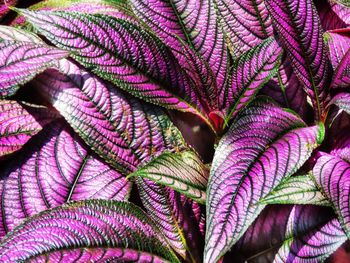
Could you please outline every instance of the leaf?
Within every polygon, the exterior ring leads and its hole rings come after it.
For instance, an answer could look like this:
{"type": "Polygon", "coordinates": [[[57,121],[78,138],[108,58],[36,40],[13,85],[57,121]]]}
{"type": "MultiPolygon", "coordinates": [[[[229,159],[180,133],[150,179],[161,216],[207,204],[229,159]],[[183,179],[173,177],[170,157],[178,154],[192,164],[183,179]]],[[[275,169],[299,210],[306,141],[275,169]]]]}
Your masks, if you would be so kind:
{"type": "Polygon", "coordinates": [[[22,148],[22,146],[26,144],[28,140],[40,131],[43,127],[54,119],[58,117],[56,113],[51,111],[44,107],[40,106],[27,104],[9,100],[0,100],[0,157],[14,152],[22,148]]]}
{"type": "Polygon", "coordinates": [[[233,0],[215,0],[222,23],[226,38],[229,43],[229,46],[234,56],[238,57],[242,54],[259,44],[265,39],[273,35],[273,30],[271,20],[263,0],[245,0],[241,1],[233,0]]]}
{"type": "Polygon", "coordinates": [[[182,136],[162,110],[147,104],[142,104],[136,99],[128,97],[122,92],[110,85],[105,84],[96,77],[68,60],[60,60],[59,65],[60,73],[56,70],[48,70],[39,77],[35,79],[34,84],[42,90],[52,104],[87,144],[100,156],[118,170],[126,174],[133,172],[140,163],[148,161],[151,157],[175,146],[183,143],[182,136]]]}
{"type": "Polygon", "coordinates": [[[266,196],[259,201],[262,204],[304,204],[323,205],[328,206],[329,204],[328,200],[325,198],[317,187],[311,176],[303,175],[301,176],[293,176],[284,180],[276,187],[266,196]]]}
{"type": "Polygon", "coordinates": [[[202,162],[195,152],[191,151],[185,151],[177,153],[172,153],[166,152],[155,158],[144,166],[140,168],[135,172],[127,176],[127,178],[132,178],[138,176],[149,179],[157,183],[171,188],[177,191],[199,203],[205,204],[206,196],[206,187],[209,174],[209,170],[202,162]]]}
{"type": "Polygon", "coordinates": [[[347,24],[344,20],[345,17],[346,19],[346,8],[343,7],[338,5],[338,4],[333,1],[327,0],[322,0],[315,2],[315,4],[319,13],[320,21],[324,30],[331,30],[335,29],[346,28],[350,23],[347,24]]]}
{"type": "Polygon", "coordinates": [[[350,215],[349,210],[349,193],[350,187],[349,183],[350,169],[350,164],[338,157],[329,154],[325,154],[318,159],[316,164],[313,169],[313,172],[317,182],[322,189],[325,195],[329,200],[334,208],[340,222],[348,238],[350,237],[350,233],[349,226],[350,228],[349,219],[350,215]]]}
{"type": "Polygon", "coordinates": [[[36,35],[22,29],[17,28],[10,26],[6,26],[0,25],[0,39],[3,40],[26,42],[30,42],[34,43],[43,44],[44,42],[37,36],[36,35]]]}
{"type": "Polygon", "coordinates": [[[330,104],[333,104],[340,108],[339,109],[343,110],[347,113],[350,114],[350,93],[343,92],[334,96],[330,102],[330,104]]]}
{"type": "Polygon", "coordinates": [[[254,101],[240,113],[226,134],[220,141],[215,153],[210,174],[207,191],[207,229],[206,233],[205,262],[215,262],[231,248],[263,209],[264,205],[257,204],[259,200],[265,196],[284,179],[296,172],[310,156],[313,150],[323,141],[324,129],[322,125],[318,126],[306,127],[301,119],[289,111],[283,110],[269,100],[260,98],[254,101]]]}
{"type": "Polygon", "coordinates": [[[27,20],[42,34],[51,42],[60,48],[71,51],[71,56],[86,68],[90,69],[93,73],[127,91],[133,95],[142,99],[168,108],[191,112],[198,115],[202,118],[206,119],[200,111],[201,105],[197,95],[192,88],[190,80],[182,71],[170,49],[154,35],[138,25],[128,21],[101,14],[82,14],[74,12],[60,12],[20,10],[27,20]],[[103,43],[99,39],[104,39],[103,43]]]}
{"type": "MultiPolygon", "coordinates": [[[[347,132],[347,129],[343,129],[342,133],[339,135],[338,136],[337,140],[332,146],[332,151],[329,153],[332,155],[339,157],[345,161],[348,161],[346,162],[350,163],[350,138],[347,132]]],[[[344,123],[344,121],[341,122],[344,123]]]]}
{"type": "Polygon", "coordinates": [[[1,196],[0,237],[10,231],[24,219],[47,209],[61,205],[67,202],[96,198],[105,199],[124,200],[129,196],[130,185],[123,175],[106,165],[83,144],[77,136],[59,120],[48,125],[29,142],[18,157],[9,162],[0,172],[1,196]]]}
{"type": "Polygon", "coordinates": [[[131,0],[132,7],[136,15],[145,23],[154,30],[157,34],[174,52],[176,57],[181,61],[183,56],[180,40],[184,41],[200,55],[208,63],[212,70],[216,79],[218,88],[220,109],[225,108],[229,106],[225,100],[225,91],[224,89],[228,71],[228,56],[223,33],[220,28],[215,6],[213,0],[203,1],[192,0],[186,1],[165,1],[157,0],[153,1],[137,0],[131,0]]]}
{"type": "Polygon", "coordinates": [[[341,244],[344,239],[344,234],[341,229],[332,227],[334,216],[331,209],[319,206],[303,205],[304,206],[297,205],[293,206],[287,205],[281,206],[267,206],[253,223],[234,247],[232,251],[224,256],[229,260],[234,255],[239,263],[247,262],[252,263],[270,263],[274,261],[283,263],[300,262],[324,262],[317,259],[321,257],[325,258],[333,252],[341,244]],[[335,229],[334,233],[328,231],[335,229]],[[307,239],[310,238],[310,243],[307,239]],[[322,244],[326,245],[323,248],[322,244]]]}
{"type": "Polygon", "coordinates": [[[195,215],[192,206],[189,207],[188,199],[171,189],[158,184],[150,180],[139,177],[137,177],[136,181],[142,202],[148,213],[153,220],[162,232],[173,249],[185,260],[193,262],[201,262],[199,253],[202,249],[201,242],[202,238],[200,230],[200,218],[196,220],[192,220],[195,215]]]}
{"type": "Polygon", "coordinates": [[[332,65],[334,71],[334,75],[332,80],[331,87],[337,88],[340,87],[348,87],[350,84],[350,29],[343,29],[339,30],[327,31],[324,35],[325,40],[329,47],[329,58],[332,65]]]}
{"type": "Polygon", "coordinates": [[[0,98],[11,96],[19,89],[19,86],[24,84],[46,69],[55,65],[58,59],[66,57],[69,54],[65,51],[42,44],[27,42],[20,42],[5,40],[0,41],[0,98]],[[28,70],[28,66],[30,66],[30,70],[28,70]]]}
{"type": "Polygon", "coordinates": [[[292,68],[288,59],[284,58],[275,77],[272,78],[261,90],[262,94],[270,96],[272,98],[282,106],[293,110],[299,114],[303,119],[307,119],[308,115],[308,109],[307,96],[301,84],[298,79],[294,73],[292,68]]]}
{"type": "Polygon", "coordinates": [[[268,9],[277,32],[281,43],[285,50],[295,73],[303,85],[305,90],[311,99],[315,109],[316,119],[321,120],[325,117],[324,107],[326,102],[328,81],[328,64],[326,47],[323,42],[322,34],[323,34],[318,15],[314,6],[312,0],[266,0],[265,2],[268,9]]]}
{"type": "Polygon", "coordinates": [[[311,206],[294,206],[293,210],[291,211],[287,226],[287,229],[285,239],[275,258],[274,262],[279,263],[301,262],[314,263],[323,262],[328,257],[347,240],[346,236],[340,226],[339,222],[336,218],[332,218],[326,221],[318,220],[318,224],[314,224],[315,217],[320,216],[316,208],[311,206]]]}
{"type": "Polygon", "coordinates": [[[4,262],[13,261],[25,261],[30,260],[56,262],[75,262],[79,261],[88,262],[104,261],[175,262],[179,262],[173,252],[165,245],[161,243],[161,237],[157,229],[147,215],[140,209],[131,203],[106,200],[88,200],[90,201],[77,202],[43,212],[29,219],[4,238],[0,246],[0,261],[4,262]]]}
{"type": "Polygon", "coordinates": [[[253,99],[261,87],[272,77],[277,73],[280,61],[282,50],[274,39],[269,38],[239,57],[235,62],[233,66],[232,81],[232,86],[230,90],[228,90],[228,95],[233,103],[227,116],[227,120],[235,117],[239,111],[253,99]]]}

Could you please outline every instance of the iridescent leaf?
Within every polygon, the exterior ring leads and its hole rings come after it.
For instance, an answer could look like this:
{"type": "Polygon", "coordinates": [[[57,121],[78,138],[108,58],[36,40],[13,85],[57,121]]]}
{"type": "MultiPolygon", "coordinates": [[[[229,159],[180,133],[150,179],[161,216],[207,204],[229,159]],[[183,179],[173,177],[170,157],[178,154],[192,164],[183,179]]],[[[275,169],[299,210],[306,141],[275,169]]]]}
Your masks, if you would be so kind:
{"type": "Polygon", "coordinates": [[[107,262],[111,261],[124,262],[179,262],[175,255],[166,245],[162,244],[162,236],[147,215],[140,209],[131,203],[125,202],[97,200],[91,200],[83,202],[77,202],[49,210],[31,218],[15,229],[3,239],[0,245],[0,262],[34,261],[39,262],[107,262]]]}
{"type": "Polygon", "coordinates": [[[36,35],[24,30],[18,28],[7,26],[0,25],[0,41],[3,40],[9,40],[9,41],[13,40],[23,42],[30,42],[34,43],[43,44],[44,42],[37,36],[36,35]]]}
{"type": "Polygon", "coordinates": [[[350,93],[348,93],[342,92],[333,97],[330,103],[335,105],[340,108],[339,109],[343,110],[347,113],[350,114],[350,93]]]}
{"type": "Polygon", "coordinates": [[[347,239],[338,221],[335,217],[325,221],[316,218],[320,216],[320,212],[316,207],[308,206],[295,206],[290,214],[286,229],[285,240],[279,250],[274,260],[275,263],[290,263],[295,262],[315,263],[322,262],[344,243],[347,239]],[[319,222],[315,225],[315,217],[319,222]]]}
{"type": "Polygon", "coordinates": [[[18,0],[0,0],[0,20],[3,19],[6,14],[10,11],[9,6],[15,6],[18,0]]]}
{"type": "Polygon", "coordinates": [[[6,40],[0,40],[0,98],[13,95],[19,88],[19,87],[32,79],[44,70],[57,64],[57,60],[67,56],[68,52],[43,44],[27,42],[21,42],[6,40]]]}
{"type": "Polygon", "coordinates": [[[196,202],[205,204],[206,196],[206,187],[209,174],[209,169],[205,166],[197,155],[197,154],[192,151],[185,151],[177,153],[164,153],[159,156],[148,163],[147,164],[128,176],[127,178],[138,176],[149,179],[160,184],[171,188],[196,201],[196,202]]]}
{"type": "Polygon", "coordinates": [[[323,33],[317,13],[312,0],[266,0],[265,2],[281,42],[293,67],[295,73],[303,85],[305,90],[311,99],[315,110],[315,115],[318,120],[323,120],[325,116],[324,106],[325,106],[327,95],[329,65],[328,64],[326,47],[323,42],[323,33]]]}
{"type": "Polygon", "coordinates": [[[324,37],[329,47],[329,58],[332,65],[334,71],[334,75],[332,80],[331,87],[337,88],[338,87],[346,87],[350,86],[350,29],[342,29],[338,30],[329,31],[324,34],[324,37]]]}
{"type": "Polygon", "coordinates": [[[311,176],[303,175],[305,176],[293,176],[284,180],[276,187],[266,196],[259,201],[259,203],[264,204],[303,204],[324,205],[328,206],[329,204],[328,200],[325,198],[318,188],[311,176]]]}
{"type": "Polygon", "coordinates": [[[193,209],[188,200],[188,199],[171,189],[158,184],[150,180],[138,177],[137,176],[136,181],[142,202],[148,213],[161,230],[173,249],[183,258],[191,261],[192,262],[201,262],[201,258],[200,251],[202,251],[202,236],[200,232],[200,226],[197,220],[193,220],[194,213],[193,209]]]}
{"type": "Polygon", "coordinates": [[[14,152],[22,148],[22,147],[29,139],[40,131],[43,127],[54,119],[58,117],[58,114],[47,109],[47,108],[35,105],[31,105],[8,100],[0,100],[0,157],[14,152]]]}
{"type": "Polygon", "coordinates": [[[227,92],[228,100],[233,102],[233,106],[230,107],[230,110],[227,116],[227,120],[235,117],[239,111],[251,101],[263,85],[272,77],[277,73],[281,58],[282,50],[274,39],[269,38],[247,52],[241,55],[235,62],[233,66],[232,81],[232,87],[227,92]]]}
{"type": "Polygon", "coordinates": [[[115,168],[126,174],[133,172],[142,161],[146,161],[165,150],[183,142],[182,136],[165,114],[156,107],[146,104],[141,104],[137,99],[131,98],[112,86],[105,84],[96,77],[68,60],[60,60],[59,65],[60,72],[50,69],[34,80],[34,85],[38,86],[52,104],[91,148],[115,168]]]}
{"type": "Polygon", "coordinates": [[[259,44],[265,39],[273,35],[273,29],[269,15],[263,0],[215,0],[222,22],[226,37],[234,56],[238,56],[259,44]]]}
{"type": "Polygon", "coordinates": [[[50,41],[60,48],[72,51],[72,57],[95,74],[142,99],[168,108],[191,112],[207,120],[198,110],[202,110],[198,95],[192,87],[190,79],[181,69],[170,49],[153,34],[142,27],[129,21],[102,14],[91,15],[72,12],[60,12],[19,10],[34,27],[50,41]]]}
{"type": "Polygon", "coordinates": [[[344,20],[344,15],[346,12],[345,8],[344,8],[333,1],[331,0],[319,0],[315,2],[316,7],[317,7],[321,23],[324,30],[331,30],[343,28],[346,28],[350,23],[347,24],[344,20]]]}
{"type": "Polygon", "coordinates": [[[219,96],[220,109],[230,106],[225,101],[225,91],[224,89],[227,76],[228,66],[228,56],[223,33],[219,25],[219,19],[216,13],[216,8],[213,0],[201,1],[196,0],[182,1],[171,1],[153,0],[149,1],[141,0],[131,0],[132,6],[135,14],[143,20],[147,25],[151,27],[164,42],[171,47],[174,52],[176,57],[181,61],[183,56],[182,53],[181,43],[179,43],[179,39],[184,41],[207,61],[213,72],[216,78],[219,96]]]}
{"type": "Polygon", "coordinates": [[[205,262],[216,262],[238,240],[263,209],[264,205],[257,204],[259,200],[265,196],[284,179],[296,172],[310,156],[313,150],[323,141],[324,129],[323,125],[318,126],[306,127],[301,119],[289,111],[286,111],[265,98],[255,100],[239,114],[228,131],[219,142],[212,165],[207,190],[207,223],[205,257],[205,262]]]}
{"type": "Polygon", "coordinates": [[[0,237],[10,231],[23,220],[49,208],[58,206],[70,201],[84,200],[93,198],[123,200],[127,198],[130,190],[130,185],[122,174],[112,169],[101,161],[96,155],[92,154],[76,135],[61,122],[57,121],[48,125],[29,142],[17,158],[3,167],[0,174],[1,194],[0,237]]]}
{"type": "Polygon", "coordinates": [[[350,213],[349,208],[350,174],[350,164],[339,157],[327,154],[320,157],[314,167],[313,172],[317,182],[326,196],[332,204],[338,216],[338,218],[347,236],[350,238],[350,213]]]}

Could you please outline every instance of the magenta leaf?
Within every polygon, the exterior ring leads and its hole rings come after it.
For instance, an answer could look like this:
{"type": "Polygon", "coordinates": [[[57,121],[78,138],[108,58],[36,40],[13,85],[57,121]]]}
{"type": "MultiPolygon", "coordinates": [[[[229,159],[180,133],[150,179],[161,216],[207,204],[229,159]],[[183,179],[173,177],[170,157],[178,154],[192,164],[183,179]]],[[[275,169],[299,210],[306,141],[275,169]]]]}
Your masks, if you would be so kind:
{"type": "Polygon", "coordinates": [[[227,93],[228,100],[233,104],[230,109],[226,119],[229,120],[237,115],[238,112],[252,100],[262,86],[272,77],[277,73],[281,58],[282,50],[274,39],[269,38],[240,56],[234,63],[232,77],[232,86],[227,93]]]}
{"type": "Polygon", "coordinates": [[[349,26],[350,24],[350,19],[348,19],[349,15],[349,8],[347,8],[343,6],[336,3],[336,1],[332,0],[322,0],[315,2],[315,3],[318,10],[321,23],[324,30],[332,30],[336,29],[345,28],[349,26]]]}
{"type": "Polygon", "coordinates": [[[43,212],[31,218],[15,229],[3,239],[0,245],[0,262],[34,261],[39,262],[45,261],[52,262],[134,262],[180,262],[167,245],[163,243],[163,239],[157,228],[143,211],[131,203],[107,200],[90,200],[69,204],[43,212]]]}
{"type": "MultiPolygon", "coordinates": [[[[202,249],[201,239],[203,238],[200,231],[201,226],[200,223],[200,213],[194,221],[193,218],[197,216],[193,209],[194,203],[185,197],[171,189],[158,184],[148,179],[137,177],[136,180],[141,199],[143,204],[151,218],[154,220],[174,250],[183,258],[193,262],[200,262],[201,255],[199,254],[202,249]]],[[[198,210],[199,206],[195,209],[198,210]]]]}
{"type": "Polygon", "coordinates": [[[238,56],[259,44],[265,39],[273,35],[273,31],[271,21],[263,0],[215,0],[220,16],[222,19],[223,28],[230,48],[234,56],[238,56]]]}
{"type": "Polygon", "coordinates": [[[34,43],[43,44],[44,42],[37,36],[36,35],[24,30],[18,28],[7,26],[0,25],[0,39],[3,40],[15,41],[24,42],[30,42],[34,43]]]}
{"type": "Polygon", "coordinates": [[[142,99],[168,108],[191,112],[198,115],[206,121],[202,107],[195,89],[193,89],[191,80],[183,71],[169,48],[152,33],[144,28],[132,22],[106,15],[98,14],[93,15],[73,12],[59,12],[19,10],[37,30],[58,47],[72,52],[71,56],[85,67],[90,69],[93,73],[142,99]],[[99,39],[104,39],[103,43],[99,39]]]}
{"type": "Polygon", "coordinates": [[[182,136],[164,113],[156,107],[146,104],[142,104],[136,99],[128,97],[122,92],[110,85],[105,84],[96,77],[68,60],[61,60],[59,64],[59,70],[48,70],[35,80],[34,84],[47,94],[48,99],[86,143],[100,156],[118,170],[126,174],[134,171],[141,162],[145,162],[156,155],[167,149],[173,149],[173,146],[183,143],[182,136]]]}
{"type": "Polygon", "coordinates": [[[315,263],[322,262],[327,258],[347,240],[347,238],[342,229],[337,218],[332,218],[325,220],[327,218],[321,213],[320,208],[309,206],[294,206],[289,216],[288,222],[286,226],[285,239],[274,260],[275,263],[289,263],[296,262],[315,263]]]}
{"type": "Polygon", "coordinates": [[[183,1],[169,1],[155,0],[151,1],[139,0],[131,0],[133,9],[136,15],[155,31],[160,38],[173,50],[176,57],[181,61],[183,56],[182,46],[179,40],[186,42],[192,48],[209,64],[215,76],[218,89],[220,109],[228,107],[230,105],[225,103],[225,89],[224,89],[228,71],[228,56],[223,33],[219,25],[219,19],[217,15],[214,0],[200,1],[195,0],[183,1]]]}
{"type": "Polygon", "coordinates": [[[292,65],[294,71],[300,81],[304,86],[305,90],[311,99],[315,110],[315,115],[318,120],[323,120],[325,116],[324,106],[325,106],[327,95],[329,65],[328,64],[326,47],[323,42],[323,33],[317,13],[312,0],[265,0],[266,4],[279,37],[282,44],[292,65]]]}
{"type": "Polygon", "coordinates": [[[294,73],[289,61],[285,58],[284,61],[279,68],[277,75],[268,82],[262,89],[262,93],[269,96],[279,103],[281,106],[289,108],[296,112],[304,119],[309,116],[307,115],[308,111],[307,96],[301,84],[298,79],[294,73]]]}
{"type": "Polygon", "coordinates": [[[23,149],[20,156],[4,167],[1,172],[1,198],[0,235],[1,237],[20,223],[24,219],[47,209],[58,206],[70,201],[75,201],[96,198],[104,199],[125,200],[128,196],[130,190],[130,186],[125,177],[102,162],[96,155],[92,154],[76,135],[61,122],[57,121],[48,125],[29,142],[23,149]]]}
{"type": "Polygon", "coordinates": [[[13,95],[19,88],[19,86],[24,84],[34,78],[38,74],[50,67],[56,65],[58,59],[65,58],[68,54],[68,52],[43,44],[27,42],[21,42],[5,40],[0,41],[0,97],[7,97],[13,95]],[[30,65],[30,70],[27,69],[30,65]]]}
{"type": "Polygon", "coordinates": [[[349,216],[350,218],[349,205],[349,195],[350,187],[349,183],[350,171],[350,164],[344,160],[339,157],[327,154],[325,154],[319,158],[313,170],[314,175],[318,184],[319,184],[323,191],[325,195],[331,202],[341,224],[347,236],[350,237],[350,223],[349,216]]]}
{"type": "Polygon", "coordinates": [[[264,207],[257,202],[265,196],[284,179],[296,172],[310,156],[314,149],[322,142],[324,135],[324,128],[322,124],[318,126],[306,127],[303,121],[297,116],[289,111],[284,110],[265,98],[261,98],[254,101],[239,114],[228,131],[218,144],[212,165],[207,190],[207,225],[205,255],[205,262],[215,262],[229,250],[238,240],[264,207]]]}
{"type": "Polygon", "coordinates": [[[10,11],[9,6],[14,6],[16,5],[18,0],[0,0],[0,22],[3,19],[6,14],[10,11]]]}
{"type": "Polygon", "coordinates": [[[14,152],[22,148],[22,146],[26,144],[29,139],[40,131],[41,131],[43,127],[54,119],[58,117],[58,115],[44,107],[35,105],[31,105],[8,100],[0,100],[0,157],[14,152]]]}
{"type": "Polygon", "coordinates": [[[333,80],[332,81],[331,86],[335,88],[342,87],[348,87],[350,84],[350,29],[343,29],[339,30],[335,30],[326,32],[324,36],[329,47],[329,58],[333,68],[334,72],[333,80]]]}

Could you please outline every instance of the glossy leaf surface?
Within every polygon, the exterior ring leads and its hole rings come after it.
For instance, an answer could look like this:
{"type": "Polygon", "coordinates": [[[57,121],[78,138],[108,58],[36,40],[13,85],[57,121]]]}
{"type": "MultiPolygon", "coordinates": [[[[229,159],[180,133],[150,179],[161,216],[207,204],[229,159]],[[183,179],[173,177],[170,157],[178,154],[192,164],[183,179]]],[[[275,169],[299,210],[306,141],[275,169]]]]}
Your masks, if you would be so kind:
{"type": "Polygon", "coordinates": [[[58,117],[58,115],[44,107],[33,105],[29,105],[9,100],[0,100],[0,157],[14,152],[22,148],[23,145],[26,144],[29,139],[40,131],[43,127],[54,119],[58,117]]]}
{"type": "Polygon", "coordinates": [[[263,0],[245,0],[241,1],[237,0],[215,0],[220,16],[222,19],[223,28],[228,41],[230,44],[229,46],[234,56],[237,57],[260,43],[265,39],[273,35],[272,23],[263,0]]]}
{"type": "Polygon", "coordinates": [[[94,261],[113,261],[170,262],[180,262],[167,246],[161,243],[162,238],[157,229],[144,212],[134,205],[126,202],[95,200],[74,203],[46,211],[30,219],[10,233],[1,243],[0,258],[1,262],[31,260],[35,261],[74,262],[78,260],[83,262],[94,261]]]}
{"type": "Polygon", "coordinates": [[[267,194],[285,178],[293,174],[310,156],[313,150],[323,139],[324,128],[318,126],[306,127],[302,120],[292,113],[285,111],[267,99],[263,98],[253,102],[240,113],[230,128],[229,132],[222,138],[216,150],[209,179],[207,191],[207,226],[205,256],[205,262],[216,262],[241,236],[262,210],[265,205],[258,205],[258,201],[267,194]]]}
{"type": "Polygon", "coordinates": [[[317,187],[311,176],[295,176],[288,178],[280,183],[277,187],[272,190],[269,194],[260,201],[260,203],[265,204],[302,204],[325,205],[329,205],[328,201],[323,195],[317,187]]]}
{"type": "Polygon", "coordinates": [[[138,97],[150,102],[173,109],[188,111],[203,117],[197,109],[201,110],[201,105],[198,97],[191,85],[191,81],[181,69],[170,49],[153,34],[136,24],[129,21],[102,14],[91,15],[72,12],[58,12],[21,10],[24,16],[50,41],[58,47],[74,52],[71,56],[85,67],[90,68],[93,73],[138,97]],[[103,43],[99,39],[104,39],[103,43]]]}
{"type": "Polygon", "coordinates": [[[316,118],[322,119],[324,114],[324,104],[327,96],[328,78],[328,64],[326,47],[323,42],[323,33],[317,13],[312,0],[269,0],[265,1],[278,35],[292,65],[293,69],[312,101],[315,110],[316,118]]]}
{"type": "Polygon", "coordinates": [[[60,73],[56,70],[49,70],[36,79],[34,84],[47,94],[49,100],[87,144],[99,155],[117,169],[127,174],[135,170],[138,164],[149,159],[153,154],[159,154],[164,150],[182,142],[182,136],[163,112],[154,106],[142,104],[136,99],[130,97],[110,85],[105,84],[98,78],[68,60],[62,60],[59,65],[60,73]]]}
{"type": "Polygon", "coordinates": [[[58,59],[65,58],[68,54],[68,52],[42,44],[27,42],[19,42],[7,40],[0,40],[0,98],[13,95],[19,88],[19,86],[24,84],[34,78],[38,74],[50,67],[56,65],[58,59]],[[28,66],[32,69],[28,72],[28,66]]]}
{"type": "Polygon", "coordinates": [[[0,233],[1,237],[20,223],[24,219],[47,209],[61,205],[67,202],[97,198],[104,199],[125,200],[129,194],[130,188],[130,184],[123,175],[111,168],[100,160],[96,155],[92,154],[76,135],[59,120],[48,125],[29,142],[17,158],[10,162],[1,171],[1,198],[0,233]]]}

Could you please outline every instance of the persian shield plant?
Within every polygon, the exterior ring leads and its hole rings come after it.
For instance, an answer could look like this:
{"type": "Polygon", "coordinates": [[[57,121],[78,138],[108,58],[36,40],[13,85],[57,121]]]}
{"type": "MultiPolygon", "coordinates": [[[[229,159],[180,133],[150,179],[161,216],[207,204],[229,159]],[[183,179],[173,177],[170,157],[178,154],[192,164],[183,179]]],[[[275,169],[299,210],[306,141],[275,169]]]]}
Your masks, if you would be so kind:
{"type": "Polygon", "coordinates": [[[347,1],[277,0],[49,0],[28,2],[19,0],[1,3],[0,15],[0,262],[297,262],[335,262],[343,252],[350,234],[350,9],[347,1]]]}

